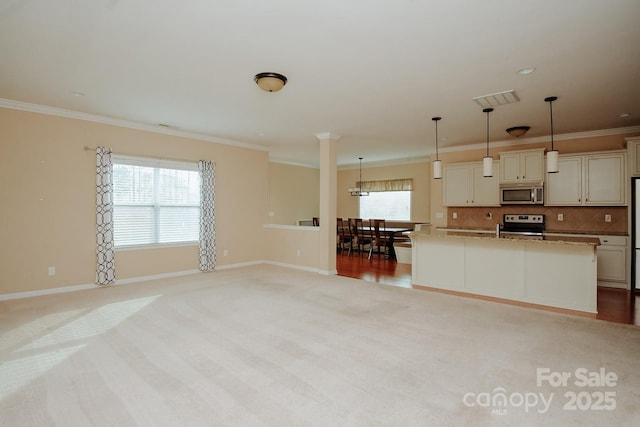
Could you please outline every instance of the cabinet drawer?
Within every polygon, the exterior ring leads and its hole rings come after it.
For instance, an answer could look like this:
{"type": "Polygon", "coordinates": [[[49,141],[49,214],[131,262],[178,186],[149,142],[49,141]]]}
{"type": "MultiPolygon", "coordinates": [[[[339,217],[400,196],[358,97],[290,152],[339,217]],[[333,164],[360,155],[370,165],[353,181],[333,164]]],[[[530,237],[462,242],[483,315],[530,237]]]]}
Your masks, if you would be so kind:
{"type": "Polygon", "coordinates": [[[617,246],[625,246],[626,248],[627,242],[627,237],[625,236],[617,236],[602,235],[598,236],[595,236],[599,238],[602,245],[617,246]]]}

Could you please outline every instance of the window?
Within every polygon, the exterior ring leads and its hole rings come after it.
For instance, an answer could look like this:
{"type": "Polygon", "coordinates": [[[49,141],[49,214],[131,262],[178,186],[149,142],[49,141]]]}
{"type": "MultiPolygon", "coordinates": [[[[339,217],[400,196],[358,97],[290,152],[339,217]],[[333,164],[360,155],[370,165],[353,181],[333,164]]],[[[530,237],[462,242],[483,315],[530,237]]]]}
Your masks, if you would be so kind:
{"type": "Polygon", "coordinates": [[[370,192],[368,196],[359,197],[360,205],[360,217],[364,219],[373,218],[377,218],[389,220],[395,220],[410,221],[411,215],[411,191],[380,191],[376,192],[370,192]]]}
{"type": "Polygon", "coordinates": [[[114,242],[116,247],[139,245],[197,242],[199,238],[200,194],[200,178],[196,164],[117,156],[113,156],[114,220],[114,242]]]}

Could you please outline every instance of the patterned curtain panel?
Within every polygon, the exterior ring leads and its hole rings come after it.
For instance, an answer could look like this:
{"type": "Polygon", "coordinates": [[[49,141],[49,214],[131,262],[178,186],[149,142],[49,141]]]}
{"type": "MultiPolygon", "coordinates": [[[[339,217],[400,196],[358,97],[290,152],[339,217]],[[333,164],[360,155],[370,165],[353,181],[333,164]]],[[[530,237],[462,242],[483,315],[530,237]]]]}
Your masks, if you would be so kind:
{"type": "Polygon", "coordinates": [[[100,285],[115,284],[114,242],[113,237],[113,167],[111,157],[111,151],[101,147],[97,147],[96,152],[97,165],[96,184],[96,230],[97,252],[96,283],[100,285]]]}
{"type": "Polygon", "coordinates": [[[413,191],[413,178],[407,178],[405,179],[399,179],[376,181],[368,181],[358,182],[355,184],[363,190],[361,191],[377,192],[400,191],[413,191]]]}
{"type": "Polygon", "coordinates": [[[198,165],[201,181],[200,220],[199,255],[200,253],[200,271],[210,271],[215,269],[216,258],[215,241],[215,195],[214,191],[215,183],[215,163],[211,161],[204,161],[200,160],[198,165]]]}

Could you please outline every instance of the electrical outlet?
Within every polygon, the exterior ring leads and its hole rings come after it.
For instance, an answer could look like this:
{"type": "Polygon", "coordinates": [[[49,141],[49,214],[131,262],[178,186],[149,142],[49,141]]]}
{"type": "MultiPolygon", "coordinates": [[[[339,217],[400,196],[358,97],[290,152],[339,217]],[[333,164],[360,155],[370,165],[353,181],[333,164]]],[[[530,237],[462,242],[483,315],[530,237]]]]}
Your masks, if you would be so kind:
{"type": "Polygon", "coordinates": [[[488,220],[492,219],[492,213],[490,212],[486,214],[486,219],[488,219],[488,220]]]}
{"type": "Polygon", "coordinates": [[[444,214],[441,212],[436,212],[436,219],[442,219],[444,218],[444,214]]]}
{"type": "Polygon", "coordinates": [[[557,221],[562,222],[564,218],[563,214],[562,213],[558,213],[557,216],[557,221]]]}
{"type": "Polygon", "coordinates": [[[55,266],[50,266],[48,269],[48,275],[51,276],[55,276],[56,272],[55,266]]]}
{"type": "Polygon", "coordinates": [[[455,219],[459,218],[458,217],[458,216],[457,212],[453,212],[452,214],[452,218],[455,219]]]}
{"type": "Polygon", "coordinates": [[[223,256],[228,256],[228,251],[229,250],[225,249],[223,251],[223,256]]]}
{"type": "Polygon", "coordinates": [[[298,248],[296,254],[298,257],[301,256],[301,250],[299,249],[298,248]]]}
{"type": "Polygon", "coordinates": [[[606,214],[605,217],[605,222],[610,223],[611,221],[611,216],[610,214],[606,214]]]}

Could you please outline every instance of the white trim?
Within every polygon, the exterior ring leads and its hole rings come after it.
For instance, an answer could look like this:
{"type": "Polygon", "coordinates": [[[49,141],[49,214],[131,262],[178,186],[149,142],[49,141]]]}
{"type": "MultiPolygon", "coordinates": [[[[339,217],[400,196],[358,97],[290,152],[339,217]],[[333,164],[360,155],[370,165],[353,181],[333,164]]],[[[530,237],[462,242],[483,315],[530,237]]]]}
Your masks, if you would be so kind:
{"type": "Polygon", "coordinates": [[[189,270],[167,273],[159,274],[155,275],[141,276],[125,279],[116,280],[114,285],[124,285],[128,284],[162,279],[171,278],[189,275],[206,273],[196,269],[189,270]]]}
{"type": "Polygon", "coordinates": [[[322,270],[320,270],[316,268],[296,265],[295,264],[291,264],[273,261],[262,261],[262,263],[270,265],[278,266],[286,268],[288,268],[305,271],[314,273],[323,274],[322,270]]]}
{"type": "Polygon", "coordinates": [[[280,229],[293,230],[299,231],[302,230],[318,232],[319,231],[319,227],[315,226],[306,226],[290,225],[268,224],[263,224],[264,228],[280,229]]]}
{"type": "MultiPolygon", "coordinates": [[[[636,133],[640,132],[640,126],[630,126],[632,127],[617,128],[580,132],[561,134],[554,134],[554,141],[570,140],[584,138],[591,138],[632,133],[636,133]]],[[[517,145],[535,144],[547,142],[550,142],[550,135],[548,136],[534,137],[515,140],[507,140],[491,142],[492,149],[496,147],[507,147],[517,145]]],[[[439,152],[456,152],[483,149],[486,149],[486,143],[471,144],[451,147],[439,147],[439,152]]]]}
{"type": "Polygon", "coordinates": [[[338,140],[342,137],[340,135],[334,134],[330,132],[320,132],[315,135],[316,137],[319,141],[324,140],[330,139],[331,140],[338,140]]]}
{"type": "MultiPolygon", "coordinates": [[[[367,168],[383,166],[388,166],[401,165],[423,163],[430,163],[431,157],[429,156],[413,156],[415,157],[394,159],[376,161],[363,163],[367,168]]],[[[359,164],[350,164],[338,166],[338,170],[353,170],[359,168],[359,164]]]]}
{"type": "Polygon", "coordinates": [[[215,270],[226,270],[244,267],[258,265],[265,263],[262,261],[248,261],[250,262],[245,262],[233,264],[223,265],[216,265],[215,270]]]}
{"type": "Polygon", "coordinates": [[[34,297],[63,293],[97,288],[101,287],[104,285],[90,284],[84,284],[80,285],[76,285],[61,287],[39,290],[28,291],[5,294],[0,294],[0,301],[34,297]]]}
{"type": "Polygon", "coordinates": [[[274,159],[269,158],[269,162],[271,163],[282,164],[294,166],[307,168],[314,169],[320,169],[319,166],[315,165],[306,164],[293,162],[289,161],[274,159]]]}
{"type": "Polygon", "coordinates": [[[57,294],[84,290],[110,287],[150,281],[197,274],[212,273],[216,271],[226,270],[263,264],[272,265],[326,275],[336,275],[338,270],[329,271],[321,270],[316,268],[272,261],[261,260],[218,266],[212,272],[205,272],[195,269],[154,275],[142,276],[125,279],[116,280],[115,285],[108,285],[86,284],[61,287],[5,294],[0,294],[0,301],[4,301],[57,294]]]}
{"type": "Polygon", "coordinates": [[[121,127],[162,134],[183,137],[203,141],[268,152],[271,150],[267,147],[216,137],[208,135],[155,125],[142,123],[99,115],[29,103],[0,98],[0,108],[5,108],[32,112],[86,121],[121,127]]]}

